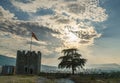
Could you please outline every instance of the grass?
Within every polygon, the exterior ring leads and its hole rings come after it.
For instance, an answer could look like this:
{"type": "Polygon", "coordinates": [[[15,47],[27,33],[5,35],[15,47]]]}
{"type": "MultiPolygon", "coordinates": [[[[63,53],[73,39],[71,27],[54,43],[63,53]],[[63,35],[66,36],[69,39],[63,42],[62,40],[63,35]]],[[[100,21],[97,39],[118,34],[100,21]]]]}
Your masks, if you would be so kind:
{"type": "MultiPolygon", "coordinates": [[[[35,76],[21,75],[9,75],[7,76],[0,76],[0,83],[43,83],[38,81],[40,78],[44,78],[39,76],[35,76]]],[[[53,79],[47,79],[47,78],[43,81],[46,83],[56,83],[56,80],[52,78],[53,79]]]]}
{"type": "Polygon", "coordinates": [[[56,83],[56,80],[50,79],[49,79],[44,82],[46,83],[56,83]]]}
{"type": "Polygon", "coordinates": [[[99,77],[85,76],[72,76],[70,77],[71,79],[72,80],[76,83],[120,83],[120,78],[105,78],[99,77]]]}
{"type": "Polygon", "coordinates": [[[36,83],[37,79],[37,76],[0,76],[0,83],[36,83]]]}
{"type": "Polygon", "coordinates": [[[57,80],[58,80],[62,78],[66,79],[65,78],[73,80],[75,83],[120,83],[120,78],[118,77],[109,77],[103,76],[99,75],[101,76],[97,75],[73,75],[59,74],[46,74],[48,75],[44,74],[41,76],[26,75],[14,75],[4,76],[0,76],[0,83],[43,83],[43,82],[38,80],[42,79],[44,82],[45,83],[57,83],[56,79],[57,80]],[[61,77],[58,77],[59,76],[61,77]]]}

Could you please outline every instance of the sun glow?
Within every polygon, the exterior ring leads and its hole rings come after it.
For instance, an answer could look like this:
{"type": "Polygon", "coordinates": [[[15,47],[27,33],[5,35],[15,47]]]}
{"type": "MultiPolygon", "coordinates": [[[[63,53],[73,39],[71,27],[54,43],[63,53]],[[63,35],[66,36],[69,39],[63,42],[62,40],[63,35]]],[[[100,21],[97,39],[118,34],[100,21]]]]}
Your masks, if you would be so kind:
{"type": "Polygon", "coordinates": [[[74,34],[75,33],[69,32],[68,36],[67,34],[68,38],[69,43],[70,42],[74,42],[78,41],[78,37],[74,34]]]}
{"type": "Polygon", "coordinates": [[[71,43],[78,41],[79,38],[72,32],[70,32],[72,31],[68,29],[70,28],[65,28],[65,31],[64,29],[66,36],[66,42],[71,43]]]}
{"type": "Polygon", "coordinates": [[[73,28],[70,29],[70,28],[67,27],[67,28],[64,29],[64,47],[71,48],[71,47],[77,47],[80,41],[80,38],[78,38],[78,36],[75,33],[72,32],[73,31],[73,28]],[[71,30],[72,29],[72,30],[71,30]]]}

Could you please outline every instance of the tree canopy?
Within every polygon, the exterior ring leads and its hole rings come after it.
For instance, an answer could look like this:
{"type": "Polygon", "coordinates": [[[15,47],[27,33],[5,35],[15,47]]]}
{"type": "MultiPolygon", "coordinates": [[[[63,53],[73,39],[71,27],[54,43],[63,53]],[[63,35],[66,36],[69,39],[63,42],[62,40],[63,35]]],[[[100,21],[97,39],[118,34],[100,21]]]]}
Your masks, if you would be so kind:
{"type": "Polygon", "coordinates": [[[62,53],[64,53],[64,55],[58,58],[60,61],[61,59],[61,61],[58,66],[58,68],[71,68],[72,70],[72,74],[74,74],[74,72],[78,67],[83,68],[83,65],[84,67],[87,60],[83,58],[81,58],[82,55],[78,53],[78,49],[74,48],[69,48],[71,49],[64,49],[63,48],[62,53]]]}

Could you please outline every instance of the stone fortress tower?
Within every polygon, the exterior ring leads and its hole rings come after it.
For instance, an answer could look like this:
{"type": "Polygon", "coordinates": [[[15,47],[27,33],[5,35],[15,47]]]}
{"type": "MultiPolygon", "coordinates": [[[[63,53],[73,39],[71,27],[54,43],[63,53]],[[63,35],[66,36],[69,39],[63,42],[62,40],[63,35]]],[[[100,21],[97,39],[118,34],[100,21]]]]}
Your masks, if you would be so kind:
{"type": "Polygon", "coordinates": [[[34,74],[38,75],[40,73],[41,65],[41,53],[39,50],[37,53],[34,51],[22,51],[18,50],[17,52],[16,67],[16,74],[34,74]]]}

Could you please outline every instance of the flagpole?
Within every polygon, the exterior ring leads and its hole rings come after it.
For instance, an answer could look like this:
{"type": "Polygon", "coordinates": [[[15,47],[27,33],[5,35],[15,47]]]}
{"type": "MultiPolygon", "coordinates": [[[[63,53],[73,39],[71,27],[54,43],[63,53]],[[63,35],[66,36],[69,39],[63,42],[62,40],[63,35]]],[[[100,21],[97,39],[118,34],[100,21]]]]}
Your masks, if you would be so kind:
{"type": "Polygon", "coordinates": [[[32,31],[31,33],[31,38],[30,49],[30,53],[32,50],[32,37],[38,41],[38,39],[34,33],[32,31]]]}
{"type": "Polygon", "coordinates": [[[31,33],[31,38],[30,49],[30,53],[32,50],[32,31],[31,33]]]}

